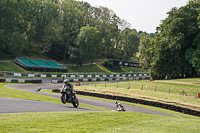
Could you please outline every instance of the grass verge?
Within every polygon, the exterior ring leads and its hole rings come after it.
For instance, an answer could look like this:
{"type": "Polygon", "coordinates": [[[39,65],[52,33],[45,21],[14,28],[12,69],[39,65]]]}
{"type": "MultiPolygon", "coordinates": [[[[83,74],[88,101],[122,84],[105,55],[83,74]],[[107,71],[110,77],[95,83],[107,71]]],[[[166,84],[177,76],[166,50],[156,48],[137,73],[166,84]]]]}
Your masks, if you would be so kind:
{"type": "Polygon", "coordinates": [[[12,114],[0,114],[0,124],[1,132],[19,132],[17,133],[24,132],[66,132],[71,133],[71,132],[75,133],[84,132],[107,133],[114,132],[141,133],[160,132],[175,133],[173,132],[180,133],[187,133],[191,132],[194,133],[198,133],[200,129],[199,122],[200,124],[200,118],[180,118],[163,116],[146,114],[139,113],[125,112],[52,112],[44,113],[34,113],[12,114]]]}

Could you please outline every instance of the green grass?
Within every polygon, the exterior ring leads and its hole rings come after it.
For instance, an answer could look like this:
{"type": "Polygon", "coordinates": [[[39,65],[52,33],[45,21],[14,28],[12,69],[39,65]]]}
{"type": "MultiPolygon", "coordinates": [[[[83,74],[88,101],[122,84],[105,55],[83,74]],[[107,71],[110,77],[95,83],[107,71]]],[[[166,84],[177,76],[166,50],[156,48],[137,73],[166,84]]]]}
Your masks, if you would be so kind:
{"type": "Polygon", "coordinates": [[[197,81],[200,80],[200,78],[184,78],[182,79],[176,79],[166,80],[164,81],[168,81],[172,82],[170,81],[177,82],[191,82],[189,83],[197,84],[198,82],[199,85],[200,81],[199,82],[197,81]]]}
{"type": "Polygon", "coordinates": [[[0,83],[0,97],[10,98],[25,99],[30,100],[41,101],[53,103],[61,104],[61,103],[60,99],[55,98],[41,95],[28,92],[18,90],[12,89],[5,87],[5,85],[9,84],[7,83],[0,83]]]}
{"type": "Polygon", "coordinates": [[[141,69],[143,68],[132,67],[128,67],[124,66],[123,68],[128,72],[149,72],[146,70],[141,69]]]}
{"type": "Polygon", "coordinates": [[[195,98],[197,95],[198,90],[200,90],[200,86],[197,90],[197,85],[189,84],[181,84],[157,82],[156,81],[152,82],[146,81],[132,81],[130,82],[109,83],[100,84],[96,84],[84,86],[76,86],[75,89],[76,90],[88,91],[93,92],[114,95],[118,95],[136,98],[144,99],[154,101],[163,102],[189,108],[197,110],[200,110],[200,98],[195,98]],[[183,90],[185,91],[188,96],[182,95],[180,95],[183,90]]]}
{"type": "MultiPolygon", "coordinates": [[[[127,103],[125,104],[135,105],[171,114],[177,115],[182,117],[172,117],[155,115],[139,113],[127,112],[116,112],[112,111],[94,112],[48,112],[30,113],[8,114],[0,114],[0,132],[47,132],[67,132],[71,133],[87,132],[100,132],[104,133],[117,132],[144,133],[153,132],[182,133],[198,133],[200,129],[200,118],[168,110],[131,103],[121,102],[122,104],[127,103]]],[[[4,87],[5,83],[0,83],[0,97],[8,97],[26,99],[42,101],[57,103],[60,103],[60,99],[52,98],[40,95],[27,92],[20,91],[4,87]]],[[[124,84],[120,87],[122,92],[125,88],[123,90],[122,86],[130,82],[124,82],[124,84]]],[[[107,89],[108,87],[112,90],[111,84],[107,84],[107,89]]],[[[105,84],[99,85],[104,87],[105,84]]],[[[144,81],[136,81],[141,83],[144,81]]],[[[75,89],[80,89],[79,87],[75,89]]],[[[100,100],[105,100],[104,98],[100,100]]],[[[95,89],[94,84],[93,87],[95,89]]],[[[90,88],[89,86],[86,87],[90,88]]]]}
{"type": "Polygon", "coordinates": [[[5,87],[5,85],[9,84],[7,83],[0,83],[0,97],[13,98],[23,99],[32,100],[41,101],[55,103],[60,103],[60,100],[55,98],[45,96],[32,93],[28,92],[20,91],[21,90],[16,90],[5,87]]]}
{"type": "Polygon", "coordinates": [[[8,71],[21,72],[26,72],[26,71],[18,66],[12,62],[0,62],[0,70],[3,71],[8,71]]]}
{"type": "Polygon", "coordinates": [[[74,66],[75,67],[68,67],[69,72],[107,72],[105,71],[104,70],[99,68],[96,64],[92,64],[94,65],[90,65],[78,67],[74,66]]]}
{"type": "Polygon", "coordinates": [[[200,129],[200,118],[182,118],[154,115],[138,113],[126,112],[51,112],[49,113],[34,113],[12,114],[0,114],[0,126],[1,132],[48,132],[60,132],[77,133],[82,132],[93,133],[91,132],[100,133],[122,132],[133,133],[149,133],[153,132],[158,133],[164,132],[169,133],[198,133],[200,129]]]}

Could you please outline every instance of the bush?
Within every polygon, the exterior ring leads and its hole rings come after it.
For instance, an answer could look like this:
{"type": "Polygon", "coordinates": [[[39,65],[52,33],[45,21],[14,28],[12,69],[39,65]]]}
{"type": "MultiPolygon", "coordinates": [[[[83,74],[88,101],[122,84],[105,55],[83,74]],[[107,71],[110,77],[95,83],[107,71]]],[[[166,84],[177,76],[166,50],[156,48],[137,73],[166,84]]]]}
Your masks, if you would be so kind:
{"type": "Polygon", "coordinates": [[[103,66],[108,68],[112,68],[113,67],[113,63],[109,62],[108,60],[104,60],[103,62],[103,66]]]}

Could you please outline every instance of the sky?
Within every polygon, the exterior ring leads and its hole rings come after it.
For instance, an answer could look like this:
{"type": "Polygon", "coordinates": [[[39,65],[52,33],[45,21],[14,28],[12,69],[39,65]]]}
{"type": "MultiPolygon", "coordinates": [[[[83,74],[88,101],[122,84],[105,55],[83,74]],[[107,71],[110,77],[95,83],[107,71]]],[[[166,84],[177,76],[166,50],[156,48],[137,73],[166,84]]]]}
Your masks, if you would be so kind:
{"type": "Polygon", "coordinates": [[[181,6],[185,6],[189,0],[78,0],[81,1],[85,1],[92,5],[93,6],[97,7],[102,6],[109,8],[111,10],[113,10],[116,15],[122,19],[126,20],[127,22],[131,24],[130,28],[135,29],[138,31],[144,31],[142,32],[152,33],[156,32],[156,27],[157,27],[161,24],[161,20],[163,20],[168,17],[167,12],[168,12],[174,7],[180,8],[181,6]]]}

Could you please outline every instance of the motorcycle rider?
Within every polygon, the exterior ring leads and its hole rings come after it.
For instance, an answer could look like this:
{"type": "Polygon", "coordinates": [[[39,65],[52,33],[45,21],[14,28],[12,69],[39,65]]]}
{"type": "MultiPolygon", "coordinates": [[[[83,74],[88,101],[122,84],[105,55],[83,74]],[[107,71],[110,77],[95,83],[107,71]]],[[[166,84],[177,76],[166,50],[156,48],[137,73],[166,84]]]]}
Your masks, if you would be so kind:
{"type": "Polygon", "coordinates": [[[65,79],[64,81],[64,85],[62,87],[61,92],[63,89],[68,90],[72,93],[70,93],[70,97],[71,99],[74,94],[73,87],[73,86],[74,85],[70,84],[68,79],[65,79]]]}
{"type": "Polygon", "coordinates": [[[116,102],[115,103],[117,108],[120,107],[124,108],[123,107],[122,104],[116,100],[116,102]]]}
{"type": "Polygon", "coordinates": [[[116,100],[115,102],[117,109],[117,111],[126,111],[124,107],[123,107],[121,103],[116,100]]]}

